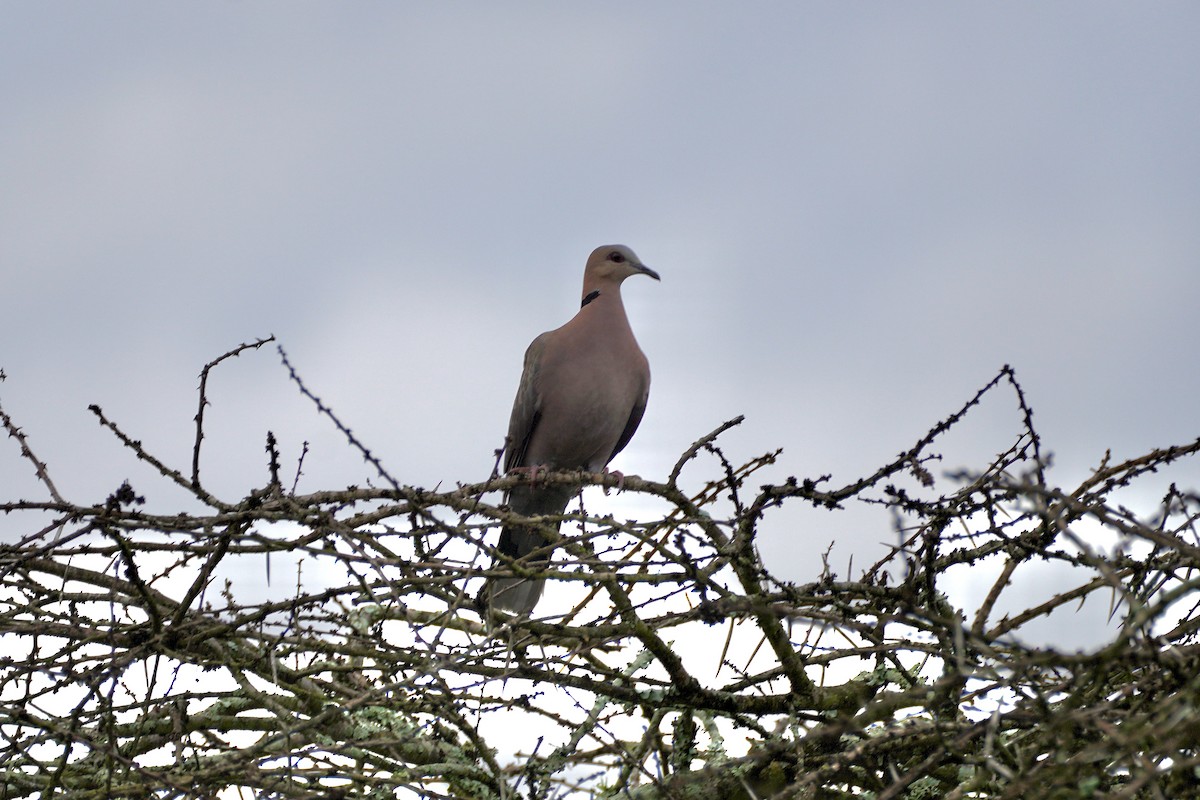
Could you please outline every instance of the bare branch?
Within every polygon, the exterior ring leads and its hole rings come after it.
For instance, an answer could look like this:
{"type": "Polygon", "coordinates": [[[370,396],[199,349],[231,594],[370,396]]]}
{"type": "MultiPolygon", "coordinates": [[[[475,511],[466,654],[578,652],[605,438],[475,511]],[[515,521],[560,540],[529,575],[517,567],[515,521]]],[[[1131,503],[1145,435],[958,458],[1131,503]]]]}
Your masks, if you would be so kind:
{"type": "Polygon", "coordinates": [[[191,482],[194,489],[200,492],[200,457],[201,445],[204,438],[203,425],[205,409],[208,404],[206,391],[209,372],[220,363],[230,358],[236,357],[248,349],[257,349],[270,342],[275,341],[275,335],[259,339],[254,342],[244,343],[211,361],[204,366],[200,374],[198,410],[194,420],[196,424],[196,431],[193,452],[191,482]]]}
{"type": "MultiPolygon", "coordinates": [[[[655,513],[626,521],[586,512],[528,519],[483,499],[524,479],[502,475],[440,493],[401,484],[301,381],[280,351],[295,383],[388,484],[296,495],[303,455],[290,493],[279,488],[279,454],[268,436],[270,483],[234,505],[219,503],[199,486],[200,414],[191,480],[161,462],[94,409],[124,446],[209,504],[205,514],[150,514],[126,482],[98,506],[11,500],[0,509],[30,523],[16,542],[0,548],[0,799],[217,796],[482,798],[852,798],[1189,797],[1200,765],[1200,600],[1200,495],[1174,485],[1150,508],[1129,502],[1154,472],[1196,461],[1200,441],[1158,449],[1118,463],[1111,456],[1075,488],[1050,484],[1026,395],[1009,367],[891,462],[844,487],[828,488],[828,476],[750,487],[781,452],[736,458],[720,438],[739,418],[700,438],[682,454],[665,482],[625,475],[624,491],[643,494],[655,513]],[[816,536],[772,512],[790,502],[836,511],[854,504],[883,513],[876,539],[896,542],[873,566],[840,579],[829,566],[804,584],[782,579],[758,553],[759,538],[816,536]],[[1017,412],[1011,444],[980,465],[934,480],[934,442],[1002,384],[1012,388],[1017,412]],[[532,618],[483,617],[470,601],[486,577],[510,573],[545,577],[554,587],[532,618]],[[514,522],[544,529],[550,562],[503,558],[494,549],[498,526],[514,522]],[[1063,626],[1094,626],[1089,650],[1061,647],[1063,626]],[[295,571],[289,589],[261,585],[263,569],[295,571]],[[978,585],[973,605],[959,587],[978,585]]],[[[538,476],[548,484],[608,487],[613,476],[572,471],[538,476]]]]}
{"type": "MultiPolygon", "coordinates": [[[[54,501],[60,504],[66,504],[65,500],[59,493],[48,473],[46,464],[40,461],[33,452],[23,431],[17,427],[9,415],[0,406],[0,422],[11,437],[17,439],[21,449],[21,455],[32,463],[37,477],[46,487],[54,501]]],[[[0,376],[3,376],[2,370],[0,376]]]]}
{"type": "Polygon", "coordinates": [[[277,349],[283,364],[288,370],[290,378],[295,382],[301,393],[315,404],[319,412],[330,419],[351,445],[361,453],[365,461],[374,466],[379,476],[389,483],[393,488],[398,490],[402,487],[387,471],[379,460],[355,437],[350,429],[341,422],[331,409],[307,388],[290,362],[281,345],[277,349]]]}

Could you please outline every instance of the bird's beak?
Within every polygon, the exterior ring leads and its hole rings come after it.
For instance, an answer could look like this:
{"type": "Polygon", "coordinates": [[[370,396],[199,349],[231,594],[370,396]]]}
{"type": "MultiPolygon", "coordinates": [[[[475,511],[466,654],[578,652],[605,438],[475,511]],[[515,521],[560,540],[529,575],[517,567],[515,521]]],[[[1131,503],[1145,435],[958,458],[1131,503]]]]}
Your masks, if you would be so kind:
{"type": "Polygon", "coordinates": [[[659,274],[655,271],[639,263],[636,267],[638,271],[656,280],[661,280],[659,274]]]}

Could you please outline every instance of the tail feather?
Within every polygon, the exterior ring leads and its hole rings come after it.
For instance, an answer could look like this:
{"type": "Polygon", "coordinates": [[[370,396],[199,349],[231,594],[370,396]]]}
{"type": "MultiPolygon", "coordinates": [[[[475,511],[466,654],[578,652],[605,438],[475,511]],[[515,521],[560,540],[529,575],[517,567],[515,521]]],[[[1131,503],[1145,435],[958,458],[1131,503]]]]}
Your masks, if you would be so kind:
{"type": "MultiPolygon", "coordinates": [[[[539,578],[498,577],[489,579],[483,595],[491,608],[519,615],[530,614],[542,595],[544,580],[539,578]]],[[[549,563],[552,554],[545,537],[538,526],[509,525],[503,526],[497,550],[509,559],[521,559],[532,569],[549,563]]],[[[577,489],[559,486],[535,488],[522,486],[512,489],[507,499],[508,506],[513,512],[528,516],[551,515],[562,514],[577,489]]],[[[503,563],[498,559],[494,566],[499,566],[503,563]]]]}

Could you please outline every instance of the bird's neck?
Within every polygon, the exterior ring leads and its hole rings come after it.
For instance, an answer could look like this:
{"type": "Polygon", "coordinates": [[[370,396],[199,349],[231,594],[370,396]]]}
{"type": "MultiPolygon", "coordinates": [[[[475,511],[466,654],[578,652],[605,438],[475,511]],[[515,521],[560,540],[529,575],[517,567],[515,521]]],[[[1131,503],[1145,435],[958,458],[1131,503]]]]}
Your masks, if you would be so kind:
{"type": "Polygon", "coordinates": [[[599,282],[593,283],[589,282],[584,284],[581,304],[581,308],[596,304],[617,309],[623,309],[620,291],[620,285],[606,282],[599,282]]]}
{"type": "Polygon", "coordinates": [[[627,330],[632,339],[632,333],[621,295],[619,285],[604,285],[600,286],[585,286],[581,308],[577,315],[577,319],[589,318],[593,320],[603,319],[604,330],[610,334],[622,329],[627,330]]]}

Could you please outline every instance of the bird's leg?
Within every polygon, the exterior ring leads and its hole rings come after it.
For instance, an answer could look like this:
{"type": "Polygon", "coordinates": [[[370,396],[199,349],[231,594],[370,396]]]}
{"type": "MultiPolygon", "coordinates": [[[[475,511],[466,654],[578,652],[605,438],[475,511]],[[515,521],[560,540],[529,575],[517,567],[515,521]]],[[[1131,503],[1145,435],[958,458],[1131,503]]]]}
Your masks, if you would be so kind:
{"type": "MultiPolygon", "coordinates": [[[[613,476],[617,478],[616,488],[619,493],[624,490],[624,483],[625,477],[622,471],[616,470],[609,470],[606,466],[601,473],[604,477],[613,476]]],[[[610,491],[607,484],[603,484],[602,489],[605,495],[608,496],[610,491]]]]}
{"type": "Polygon", "coordinates": [[[528,474],[531,487],[535,487],[537,483],[538,470],[549,472],[549,467],[546,465],[532,465],[530,466],[520,466],[511,468],[508,474],[528,474]]]}

